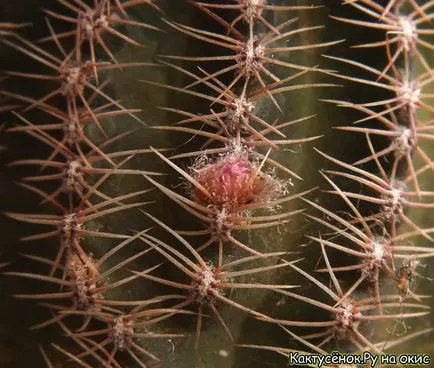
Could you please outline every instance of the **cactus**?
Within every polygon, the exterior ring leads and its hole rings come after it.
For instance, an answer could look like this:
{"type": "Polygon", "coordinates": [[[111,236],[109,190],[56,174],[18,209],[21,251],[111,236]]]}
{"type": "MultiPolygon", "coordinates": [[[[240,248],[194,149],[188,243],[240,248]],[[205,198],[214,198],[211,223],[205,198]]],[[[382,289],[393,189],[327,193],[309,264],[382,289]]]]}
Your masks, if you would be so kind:
{"type": "MultiPolygon", "coordinates": [[[[434,249],[430,219],[433,174],[431,85],[434,80],[431,52],[433,1],[399,0],[277,0],[40,0],[17,16],[5,9],[5,23],[0,23],[0,44],[4,58],[1,112],[5,129],[2,136],[5,147],[4,191],[22,195],[20,202],[4,197],[4,231],[7,235],[0,264],[7,299],[3,316],[12,315],[5,322],[5,366],[78,367],[253,367],[320,366],[309,358],[369,352],[374,356],[412,354],[415,360],[394,365],[427,364],[431,352],[430,271],[434,249]],[[18,348],[30,352],[24,356],[14,353],[18,348]]],[[[357,362],[330,361],[324,367],[358,367],[357,362]]],[[[380,361],[370,366],[388,366],[380,361]]]]}

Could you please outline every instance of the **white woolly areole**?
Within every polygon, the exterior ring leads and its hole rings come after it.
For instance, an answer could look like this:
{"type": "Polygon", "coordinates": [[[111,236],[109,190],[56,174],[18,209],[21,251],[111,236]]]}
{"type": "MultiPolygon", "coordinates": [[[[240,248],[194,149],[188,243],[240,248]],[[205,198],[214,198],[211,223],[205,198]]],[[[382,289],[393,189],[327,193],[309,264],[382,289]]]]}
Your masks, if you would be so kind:
{"type": "Polygon", "coordinates": [[[118,350],[122,351],[128,348],[129,342],[134,333],[133,328],[133,324],[131,320],[129,320],[123,316],[119,316],[114,319],[112,328],[111,333],[111,338],[114,344],[118,350]]]}
{"type": "Polygon", "coordinates": [[[380,241],[377,240],[372,242],[372,249],[370,253],[373,261],[378,264],[381,264],[385,258],[387,254],[387,244],[384,243],[384,238],[380,241]]]}
{"type": "Polygon", "coordinates": [[[264,5],[265,1],[266,0],[242,0],[243,6],[245,7],[244,14],[244,18],[249,22],[253,20],[256,17],[260,16],[263,10],[262,6],[264,5]]]}
{"type": "Polygon", "coordinates": [[[82,188],[81,181],[83,178],[83,172],[82,174],[83,167],[82,163],[78,160],[74,160],[70,162],[69,163],[67,169],[65,170],[64,183],[64,184],[66,191],[75,191],[78,187],[80,190],[81,186],[82,188]]]}
{"type": "Polygon", "coordinates": [[[81,230],[82,229],[82,225],[78,222],[78,217],[76,213],[71,213],[64,216],[62,222],[60,226],[60,229],[64,243],[67,247],[72,247],[73,245],[74,239],[77,234],[77,232],[81,230]]]}
{"type": "Polygon", "coordinates": [[[195,297],[197,302],[202,304],[203,303],[212,303],[212,290],[216,291],[216,285],[218,281],[215,276],[215,267],[211,264],[207,264],[202,270],[199,276],[199,281],[195,282],[194,289],[195,297]]]}
{"type": "Polygon", "coordinates": [[[246,97],[242,96],[238,98],[235,98],[229,106],[227,120],[228,124],[228,128],[233,131],[237,131],[243,128],[243,124],[248,124],[248,114],[252,112],[255,106],[253,102],[248,100],[246,97]]]}
{"type": "Polygon", "coordinates": [[[397,182],[392,183],[392,188],[388,190],[387,195],[382,195],[382,199],[387,201],[387,203],[383,205],[381,211],[385,218],[389,220],[397,217],[403,210],[403,204],[402,200],[405,189],[405,184],[399,181],[395,181],[397,182]]]}
{"type": "Polygon", "coordinates": [[[352,330],[357,330],[360,323],[359,316],[360,318],[361,314],[354,302],[350,300],[346,300],[338,307],[338,311],[336,314],[336,319],[338,323],[337,328],[341,334],[345,333],[352,330]]]}
{"type": "Polygon", "coordinates": [[[414,136],[412,130],[404,126],[399,126],[400,133],[401,134],[394,139],[395,149],[395,155],[399,157],[405,155],[409,153],[413,150],[414,144],[414,136]]]}
{"type": "Polygon", "coordinates": [[[404,102],[413,110],[417,108],[420,101],[421,95],[421,89],[418,85],[418,83],[414,81],[404,81],[401,86],[399,90],[399,94],[403,101],[404,102]]]}
{"type": "Polygon", "coordinates": [[[258,43],[251,37],[245,44],[244,42],[243,48],[238,56],[238,60],[237,61],[242,74],[245,75],[255,75],[256,73],[261,71],[262,65],[261,59],[265,56],[265,49],[262,45],[258,43]]]}
{"type": "Polygon", "coordinates": [[[405,16],[400,16],[399,21],[400,31],[396,32],[400,37],[402,43],[406,51],[414,50],[416,42],[418,37],[416,24],[412,20],[405,16]]]}

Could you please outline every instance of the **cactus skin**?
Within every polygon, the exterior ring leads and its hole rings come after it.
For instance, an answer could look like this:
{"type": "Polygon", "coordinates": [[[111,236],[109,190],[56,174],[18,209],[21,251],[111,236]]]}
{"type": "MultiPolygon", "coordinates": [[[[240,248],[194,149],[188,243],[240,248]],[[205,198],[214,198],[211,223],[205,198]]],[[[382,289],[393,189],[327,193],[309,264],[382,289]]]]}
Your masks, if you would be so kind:
{"type": "MultiPolygon", "coordinates": [[[[422,22],[430,17],[432,5],[423,6],[411,1],[326,1],[322,4],[299,1],[268,1],[238,0],[207,3],[193,0],[91,1],[66,9],[64,3],[47,0],[35,5],[35,9],[47,9],[49,34],[42,25],[43,13],[29,10],[38,31],[12,30],[26,37],[0,32],[2,50],[23,65],[5,64],[4,70],[9,70],[2,94],[13,113],[3,115],[7,123],[5,181],[20,180],[10,191],[23,194],[22,203],[12,203],[5,197],[4,227],[7,239],[2,260],[17,260],[4,273],[5,294],[31,300],[8,301],[4,315],[15,305],[14,320],[38,310],[32,321],[23,321],[13,333],[37,358],[41,366],[140,367],[284,367],[290,351],[353,352],[366,347],[378,353],[384,350],[399,353],[432,352],[428,293],[433,288],[429,276],[433,253],[430,217],[432,195],[430,133],[430,28],[412,35],[401,19],[408,13],[422,22]],[[94,29],[79,28],[79,35],[64,33],[74,29],[77,11],[98,8],[109,17],[95,18],[94,29]],[[89,58],[92,64],[83,64],[86,75],[56,62],[49,54],[76,67],[89,58]],[[424,88],[404,90],[400,83],[419,78],[424,88]],[[113,29],[94,32],[102,20],[113,23],[113,29]],[[408,32],[403,36],[391,25],[397,18],[408,32]],[[60,82],[41,78],[60,71],[60,82]],[[229,71],[219,74],[224,67],[219,57],[225,55],[229,71]],[[60,87],[54,99],[39,100],[60,87]],[[374,43],[368,50],[349,46],[374,43]],[[376,115],[392,107],[395,114],[376,115]],[[19,219],[19,230],[7,229],[19,219]],[[399,40],[389,45],[390,36],[399,40]],[[381,153],[389,148],[387,159],[381,153]],[[396,180],[406,183],[397,188],[396,180]]],[[[12,357],[9,366],[28,366],[24,358],[12,357]]],[[[9,20],[22,23],[31,19],[18,19],[9,14],[9,20]]]]}

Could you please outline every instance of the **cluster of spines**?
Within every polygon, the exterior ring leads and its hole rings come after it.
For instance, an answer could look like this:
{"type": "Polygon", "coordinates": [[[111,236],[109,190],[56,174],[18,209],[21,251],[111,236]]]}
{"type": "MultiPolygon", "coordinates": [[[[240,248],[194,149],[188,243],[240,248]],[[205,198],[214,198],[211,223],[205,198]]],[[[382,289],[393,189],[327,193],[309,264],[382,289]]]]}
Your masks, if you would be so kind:
{"type": "MultiPolygon", "coordinates": [[[[306,215],[326,230],[321,234],[307,237],[321,248],[321,257],[325,266],[315,271],[327,274],[328,283],[321,282],[322,277],[311,275],[293,263],[289,266],[323,291],[330,303],[292,291],[276,290],[287,297],[301,301],[329,314],[327,320],[278,320],[291,337],[309,349],[321,354],[328,354],[338,343],[341,350],[361,352],[367,350],[380,354],[415,337],[428,334],[432,329],[423,329],[410,333],[411,320],[428,315],[430,307],[422,303],[428,296],[418,294],[412,289],[423,259],[434,257],[432,246],[416,246],[408,240],[419,236],[432,243],[432,228],[426,229],[413,222],[407,214],[408,210],[415,208],[428,209],[434,206],[421,200],[432,197],[433,192],[421,190],[417,177],[433,167],[432,161],[419,145],[422,139],[432,139],[429,132],[431,122],[422,122],[418,114],[420,110],[433,111],[428,102],[432,95],[423,91],[432,81],[432,70],[419,48],[432,50],[432,46],[421,38],[434,32],[430,29],[420,27],[432,20],[429,14],[433,2],[420,6],[415,2],[392,1],[385,7],[372,0],[356,1],[344,1],[343,5],[352,6],[373,18],[372,22],[333,17],[339,21],[381,30],[385,33],[384,41],[355,46],[367,48],[385,47],[386,63],[382,71],[356,61],[324,55],[329,59],[347,64],[373,75],[373,80],[324,71],[328,75],[352,82],[376,87],[390,92],[390,96],[384,100],[355,103],[347,101],[326,100],[342,107],[351,108],[367,116],[355,122],[359,126],[338,127],[339,130],[361,133],[366,136],[368,155],[353,163],[346,163],[317,150],[327,160],[343,169],[322,171],[322,175],[333,189],[326,192],[339,196],[348,210],[343,214],[337,214],[316,202],[303,199],[321,215],[306,215]],[[376,135],[388,138],[391,143],[384,149],[375,148],[370,137],[376,135]],[[355,184],[350,188],[365,187],[361,192],[341,189],[335,181],[340,178],[355,184]],[[361,202],[368,202],[370,211],[377,207],[376,212],[365,214],[358,207],[361,202]],[[413,157],[415,153],[422,159],[423,166],[416,170],[413,157]],[[314,331],[301,335],[289,330],[300,328],[314,331]],[[349,263],[343,265],[339,253],[350,258],[349,263]],[[362,167],[371,161],[375,163],[375,169],[362,167]],[[400,231],[399,224],[406,224],[410,231],[400,231]],[[359,274],[353,283],[348,285],[350,279],[355,272],[359,274]],[[419,75],[415,74],[418,62],[423,71],[419,75]],[[380,128],[372,127],[372,120],[381,123],[380,128]],[[389,329],[384,327],[386,321],[392,321],[389,329]],[[403,13],[406,6],[411,9],[407,15],[403,13]],[[371,335],[383,340],[373,341],[371,335]],[[366,122],[368,127],[359,127],[366,122]]],[[[243,345],[252,348],[270,350],[288,356],[292,347],[243,345]]]]}
{"type": "Polygon", "coordinates": [[[342,75],[338,77],[355,82],[369,85],[389,91],[389,97],[384,100],[355,103],[336,101],[339,106],[354,109],[366,116],[354,122],[354,126],[337,128],[341,130],[363,134],[366,138],[369,153],[363,158],[350,164],[325,156],[331,161],[348,171],[331,171],[332,175],[355,181],[367,189],[361,193],[345,191],[332,191],[344,198],[362,201],[378,206],[376,212],[364,217],[357,215],[357,221],[368,231],[380,234],[389,246],[405,249],[404,256],[394,251],[387,256],[392,263],[388,263],[391,268],[388,273],[394,275],[401,267],[394,264],[393,259],[414,259],[430,257],[432,250],[428,247],[416,247],[404,246],[398,243],[415,236],[421,236],[427,241],[432,242],[431,229],[426,229],[411,220],[407,214],[409,210],[414,208],[429,209],[434,205],[427,202],[434,192],[420,189],[419,179],[422,174],[433,168],[432,160],[422,147],[424,140],[431,140],[430,127],[432,122],[423,120],[422,111],[432,112],[432,107],[428,101],[434,96],[425,92],[433,81],[432,69],[424,55],[424,49],[432,52],[432,45],[423,38],[434,33],[429,25],[433,3],[429,2],[421,5],[413,1],[390,1],[385,6],[372,1],[346,1],[350,5],[369,16],[373,20],[336,19],[358,26],[374,28],[384,32],[384,41],[368,44],[356,45],[357,48],[384,48],[387,62],[382,71],[352,60],[333,58],[361,69],[372,74],[372,79],[363,79],[342,75]],[[385,137],[388,143],[385,148],[374,147],[373,140],[376,136],[385,137]],[[406,224],[410,232],[398,234],[398,224],[406,224]],[[372,161],[375,165],[374,171],[362,167],[372,161]],[[420,159],[422,166],[416,167],[416,158],[420,159]]]}
{"type": "MultiPolygon", "coordinates": [[[[204,139],[197,150],[176,154],[168,158],[156,151],[157,155],[185,179],[190,187],[186,194],[165,187],[148,176],[149,181],[205,225],[203,230],[175,231],[160,223],[189,249],[194,259],[188,260],[166,244],[154,240],[154,247],[181,270],[191,280],[188,303],[197,303],[197,329],[195,347],[198,348],[204,307],[211,309],[217,320],[233,342],[233,335],[218,311],[219,304],[225,304],[263,321],[276,322],[274,318],[230,300],[222,293],[226,287],[231,288],[266,289],[278,291],[294,287],[290,285],[239,284],[225,281],[229,275],[253,276],[257,273],[291,265],[288,261],[234,273],[225,271],[234,263],[239,264],[284,255],[280,253],[262,253],[251,240],[248,244],[239,239],[238,233],[278,227],[290,221],[294,215],[301,213],[302,209],[288,210],[286,204],[310,192],[294,193],[292,188],[299,188],[292,180],[302,180],[298,174],[279,162],[278,158],[282,148],[309,142],[320,137],[298,138],[287,136],[290,127],[307,121],[310,117],[304,117],[288,122],[281,122],[284,109],[276,97],[284,93],[313,88],[334,87],[328,83],[309,83],[303,78],[310,74],[322,71],[315,66],[293,64],[280,56],[305,50],[325,48],[334,45],[337,41],[304,45],[294,42],[287,46],[288,41],[323,27],[319,26],[297,28],[297,17],[292,18],[275,27],[267,20],[270,14],[281,11],[290,14],[295,11],[313,10],[314,6],[271,5],[263,1],[235,1],[234,5],[190,2],[220,24],[221,32],[213,32],[167,21],[172,28],[186,35],[213,46],[223,53],[211,56],[162,55],[163,64],[182,73],[193,80],[184,87],[144,82],[197,98],[209,106],[204,114],[163,106],[163,110],[179,114],[184,118],[173,125],[153,128],[190,134],[204,139]],[[195,250],[179,235],[207,237],[195,250]],[[268,110],[276,110],[277,118],[272,122],[268,121],[270,113],[265,117],[257,112],[259,103],[265,104],[268,110]],[[185,171],[172,160],[195,158],[195,163],[185,171]],[[216,244],[218,249],[209,260],[199,253],[216,244]],[[223,65],[209,73],[201,64],[209,62],[223,65]],[[194,72],[178,63],[194,62],[198,67],[194,72]],[[238,261],[232,261],[234,254],[244,254],[238,261]],[[287,211],[275,212],[281,205],[287,211]],[[273,214],[266,214],[266,210],[275,210],[273,214]],[[280,180],[275,172],[286,178],[280,180]]],[[[156,278],[149,274],[144,277],[181,289],[188,287],[171,280],[156,278]]]]}
{"type": "MultiPolygon", "coordinates": [[[[9,214],[15,218],[28,222],[56,226],[56,230],[27,238],[36,240],[59,235],[60,249],[54,261],[32,255],[27,257],[50,266],[52,272],[48,276],[20,273],[12,274],[55,283],[69,290],[61,294],[22,295],[36,299],[67,298],[73,300],[72,307],[43,303],[58,314],[40,326],[56,322],[85,352],[74,355],[57,346],[59,350],[80,365],[87,366],[83,359],[91,358],[107,367],[120,367],[115,355],[118,350],[127,350],[140,366],[146,365],[136,352],[156,362],[158,358],[133,340],[147,337],[134,327],[151,326],[178,313],[192,315],[196,320],[195,347],[199,344],[205,308],[211,312],[233,342],[234,336],[219,311],[219,303],[227,305],[263,321],[277,323],[293,338],[310,349],[324,354],[329,343],[343,338],[354,350],[369,349],[378,353],[401,342],[404,338],[373,343],[363,332],[363,324],[371,321],[406,320],[427,315],[426,306],[406,301],[410,297],[419,302],[424,298],[409,288],[419,260],[433,255],[433,248],[398,244],[416,234],[431,240],[431,229],[421,229],[406,216],[404,208],[432,206],[417,200],[432,193],[420,190],[417,176],[434,166],[418,145],[419,139],[430,137],[416,115],[418,108],[431,108],[420,99],[431,97],[420,90],[431,82],[431,69],[416,46],[425,45],[418,36],[431,32],[411,27],[413,19],[418,24],[431,18],[426,13],[431,6],[416,6],[411,16],[400,16],[401,2],[384,7],[372,1],[344,1],[386,24],[344,21],[386,30],[387,40],[364,47],[385,46],[389,63],[380,71],[350,60],[339,60],[373,73],[376,79],[371,81],[344,76],[312,66],[298,65],[279,59],[278,54],[332,46],[335,42],[279,47],[269,45],[322,27],[290,28],[298,21],[294,18],[276,26],[267,20],[266,12],[310,10],[312,6],[269,5],[266,1],[236,0],[230,5],[189,1],[221,25],[222,33],[215,33],[168,21],[167,25],[180,32],[231,53],[212,57],[163,56],[161,63],[193,79],[185,88],[145,81],[149,84],[193,96],[210,103],[209,113],[203,114],[167,107],[162,108],[184,117],[174,125],[154,128],[185,133],[206,138],[198,150],[175,154],[168,158],[156,149],[150,149],[187,181],[189,188],[183,193],[164,187],[149,173],[119,169],[134,155],[148,150],[134,150],[107,154],[104,147],[128,134],[108,139],[99,147],[86,138],[82,128],[85,121],[93,121],[104,135],[100,122],[104,117],[136,113],[123,107],[102,90],[104,83],[96,86],[88,81],[92,77],[98,82],[100,70],[129,66],[119,65],[95,26],[133,44],[137,43],[110,27],[110,20],[118,24],[139,25],[123,17],[128,6],[150,1],[94,1],[94,8],[76,0],[76,5],[67,7],[77,14],[75,18],[48,12],[54,18],[76,24],[76,30],[57,35],[49,22],[51,35],[42,41],[54,41],[66,59],[55,65],[39,47],[20,39],[30,52],[10,41],[6,43],[54,69],[61,84],[55,92],[37,100],[5,93],[31,105],[24,110],[38,107],[62,122],[54,125],[34,125],[17,114],[26,125],[13,130],[24,130],[54,149],[48,160],[25,160],[14,164],[33,164],[59,169],[61,173],[24,179],[28,181],[62,180],[62,188],[49,195],[28,183],[22,184],[56,206],[61,212],[60,216],[9,214]],[[351,210],[348,218],[334,213],[312,201],[303,200],[325,216],[307,216],[334,233],[333,237],[318,236],[310,238],[319,245],[326,267],[317,271],[328,273],[331,286],[327,286],[291,262],[283,261],[259,267],[244,267],[250,263],[285,256],[284,252],[264,253],[237,238],[237,233],[283,225],[302,210],[256,215],[255,211],[274,209],[307,193],[288,193],[288,183],[302,178],[277,160],[280,146],[309,142],[319,137],[287,138],[284,128],[307,121],[308,116],[289,122],[269,122],[254,111],[259,101],[268,100],[278,113],[284,111],[276,95],[307,88],[330,87],[334,84],[292,83],[307,74],[318,72],[383,88],[397,95],[387,100],[364,104],[338,103],[368,114],[359,123],[374,119],[384,124],[388,130],[346,127],[342,129],[366,134],[370,155],[351,165],[323,154],[328,160],[350,171],[323,173],[326,179],[351,210]],[[141,195],[146,191],[111,198],[98,189],[110,175],[138,173],[205,225],[204,229],[193,231],[174,230],[151,215],[145,214],[182,245],[183,252],[173,243],[165,243],[145,230],[130,236],[85,229],[85,223],[110,213],[139,206],[145,203],[123,204],[125,200],[141,195]],[[327,321],[288,321],[259,312],[229,298],[224,289],[267,289],[310,304],[331,314],[327,321]],[[332,298],[330,305],[287,290],[294,286],[235,282],[236,276],[249,276],[287,266],[305,277],[332,298]],[[154,267],[108,285],[103,283],[106,276],[153,249],[185,275],[186,283],[153,275],[154,267]],[[142,303],[107,300],[102,293],[137,278],[142,278],[180,290],[182,295],[161,295],[142,303]],[[123,240],[120,244],[99,260],[93,260],[81,245],[82,236],[99,236],[123,240]],[[102,272],[101,267],[107,259],[137,239],[150,248],[102,272]],[[341,176],[367,186],[378,193],[372,196],[342,191],[329,175],[341,176]],[[195,73],[166,60],[229,63],[216,72],[208,72],[200,65],[195,73]],[[327,252],[330,247],[355,257],[357,263],[341,267],[333,267],[327,252]],[[350,288],[343,288],[335,273],[359,270],[362,275],[350,288]],[[351,199],[364,200],[381,206],[377,214],[367,216],[361,214],[351,199]],[[373,133],[391,138],[392,145],[377,153],[369,139],[373,133]],[[81,45],[90,41],[91,60],[81,68],[68,63],[75,58],[82,59],[81,45]],[[384,273],[396,282],[396,294],[382,294],[380,288],[384,273]],[[67,113],[47,104],[48,99],[58,93],[66,99],[67,113]],[[59,40],[75,35],[77,42],[71,53],[64,53],[59,40]],[[84,316],[83,324],[76,329],[68,326],[65,318],[71,314],[84,316]],[[206,241],[195,249],[183,236],[207,236],[206,241]],[[97,62],[94,45],[99,44],[112,62],[97,62]],[[300,336],[289,330],[291,326],[323,330],[300,336]],[[390,173],[380,164],[381,157],[389,153],[394,158],[390,173]],[[417,152],[427,164],[419,170],[413,168],[412,153],[417,152]],[[180,299],[180,303],[157,309],[141,310],[149,305],[180,299]],[[184,170],[172,160],[197,158],[189,170],[184,170]],[[413,232],[398,236],[396,227],[402,221],[413,227],[413,232]],[[426,71],[418,78],[413,77],[413,58],[419,61],[426,71]],[[379,176],[356,166],[375,160],[379,176]],[[93,330],[88,326],[91,318],[106,323],[106,329],[93,330]],[[104,175],[94,185],[88,184],[83,177],[89,174],[104,175]],[[364,281],[372,282],[373,296],[355,297],[366,291],[364,281]],[[55,198],[65,189],[69,193],[66,207],[55,198]],[[218,245],[217,255],[209,259],[204,249],[218,245]],[[233,247],[241,249],[247,255],[233,261],[233,247]],[[90,102],[97,97],[105,99],[106,105],[94,108],[90,102]],[[60,130],[65,134],[61,140],[51,136],[49,130],[60,130]],[[292,74],[281,79],[275,69],[279,67],[292,74]],[[94,162],[109,164],[109,169],[93,167],[94,162]],[[231,22],[226,20],[226,12],[237,11],[231,22]],[[135,306],[127,315],[118,307],[135,306]],[[274,173],[276,169],[290,179],[282,180],[274,173]],[[89,98],[84,97],[85,87],[95,94],[89,98]],[[90,202],[95,194],[102,200],[95,205],[90,202]],[[192,304],[198,306],[192,311],[183,309],[192,304]],[[353,242],[358,248],[353,250],[346,242],[353,242]],[[409,185],[414,185],[414,191],[407,191],[409,185]],[[108,11],[102,20],[100,12],[108,11]],[[71,126],[70,121],[83,123],[71,126]]],[[[243,345],[287,354],[291,349],[257,345],[243,345]]],[[[161,334],[162,338],[181,337],[177,334],[161,334]]],[[[20,73],[9,73],[20,77],[37,77],[20,73]]],[[[412,336],[428,332],[423,329],[412,336]]]]}
{"type": "MultiPolygon", "coordinates": [[[[121,211],[136,209],[147,204],[142,198],[149,190],[142,190],[112,197],[103,189],[113,175],[156,175],[157,173],[123,168],[135,155],[149,153],[150,149],[133,149],[110,153],[110,146],[128,137],[133,131],[127,131],[115,136],[109,136],[104,129],[104,120],[117,117],[131,117],[143,124],[135,114],[140,110],[126,108],[107,91],[110,80],[101,80],[105,71],[130,67],[156,66],[151,63],[118,63],[108,45],[107,34],[116,37],[133,46],[143,46],[118,30],[119,26],[134,26],[146,29],[159,30],[153,26],[131,20],[127,14],[131,7],[142,5],[157,8],[150,0],[122,1],[95,0],[90,4],[80,0],[72,2],[58,0],[66,9],[65,14],[45,11],[53,20],[72,24],[73,28],[65,33],[56,33],[54,24],[47,18],[50,36],[33,43],[17,35],[9,40],[3,39],[3,43],[48,68],[51,74],[37,74],[9,71],[9,76],[40,80],[54,83],[53,91],[41,97],[29,97],[3,91],[3,96],[17,100],[25,107],[14,114],[21,125],[8,129],[13,132],[25,132],[48,146],[51,152],[46,159],[26,159],[14,161],[10,165],[36,166],[40,169],[36,175],[24,177],[19,184],[40,196],[43,203],[54,207],[59,214],[38,213],[34,214],[7,212],[8,216],[23,222],[52,227],[49,231],[24,237],[24,241],[38,241],[42,244],[53,238],[56,249],[53,259],[42,257],[34,253],[23,256],[47,268],[47,274],[11,271],[6,274],[45,282],[52,287],[45,292],[15,295],[20,298],[36,300],[42,306],[49,309],[52,317],[32,327],[37,329],[57,323],[63,333],[78,345],[70,351],[55,344],[56,349],[81,366],[121,367],[122,363],[118,361],[117,352],[128,352],[131,358],[144,368],[148,362],[158,362],[159,358],[135,341],[146,337],[169,339],[179,335],[145,333],[143,329],[182,310],[153,307],[169,298],[155,298],[143,301],[130,301],[111,296],[112,291],[138,278],[136,274],[121,278],[115,274],[152,250],[145,249],[127,257],[122,256],[122,252],[140,238],[147,230],[131,235],[126,231],[122,234],[102,229],[97,222],[121,211]],[[88,246],[95,237],[104,239],[108,243],[119,242],[104,253],[88,246]],[[44,112],[45,122],[38,124],[29,121],[25,114],[34,108],[44,112]],[[39,45],[52,41],[60,56],[56,56],[39,45]],[[42,186],[49,182],[56,184],[50,194],[42,186]],[[104,51],[111,61],[99,60],[100,49],[104,51]],[[99,137],[92,136],[90,126],[99,132],[99,137]],[[68,44],[69,37],[76,41],[68,44]],[[73,45],[70,51],[65,45],[73,45]]],[[[50,359],[43,353],[46,364],[51,367],[50,359]]]]}
{"type": "MultiPolygon", "coordinates": [[[[310,236],[311,240],[320,246],[325,267],[316,270],[328,274],[331,286],[326,286],[315,277],[301,270],[302,274],[332,298],[330,305],[286,291],[281,292],[330,312],[332,319],[322,322],[306,322],[304,327],[320,327],[326,331],[301,336],[298,340],[321,354],[332,341],[344,340],[349,345],[348,349],[359,351],[368,349],[379,354],[403,341],[402,334],[408,338],[429,333],[429,329],[408,333],[407,326],[413,318],[425,316],[430,308],[421,302],[426,296],[417,294],[412,288],[414,280],[418,274],[417,268],[422,260],[433,256],[433,246],[416,246],[408,240],[417,236],[432,242],[431,229],[425,229],[413,222],[407,214],[413,208],[430,209],[433,205],[422,200],[432,196],[432,191],[421,190],[418,179],[421,174],[432,168],[432,161],[422,149],[419,143],[424,139],[430,139],[429,128],[431,122],[423,122],[418,115],[422,108],[430,112],[432,108],[426,100],[433,97],[422,90],[432,82],[432,70],[419,48],[433,48],[423,37],[434,32],[421,26],[432,18],[429,14],[433,2],[420,6],[414,1],[390,1],[386,6],[370,0],[344,1],[343,5],[354,7],[373,19],[365,21],[334,17],[339,21],[362,27],[374,28],[384,32],[384,40],[355,46],[357,48],[385,48],[385,67],[379,70],[354,60],[325,56],[335,61],[344,63],[372,75],[372,79],[364,79],[332,72],[327,74],[355,83],[359,83],[388,91],[390,96],[383,100],[356,102],[327,100],[341,107],[353,109],[363,114],[362,118],[354,122],[354,126],[336,127],[340,130],[361,133],[366,137],[368,154],[357,162],[347,163],[319,151],[322,156],[342,170],[323,170],[322,174],[331,188],[328,192],[341,198],[348,210],[345,214],[338,214],[312,201],[305,200],[323,216],[307,216],[326,228],[329,235],[310,236]],[[360,273],[352,285],[344,289],[338,280],[339,275],[346,275],[346,280],[352,279],[348,275],[355,272],[360,273]],[[351,261],[345,265],[337,265],[327,253],[342,254],[350,257],[351,261]],[[367,321],[393,321],[388,335],[382,327],[366,326],[367,321]],[[341,189],[336,182],[340,179],[354,183],[354,187],[362,187],[362,191],[341,189]],[[377,135],[386,138],[389,143],[385,148],[374,147],[372,137],[377,135]],[[416,170],[413,157],[416,153],[423,160],[423,166],[416,170]],[[370,214],[362,213],[359,203],[368,202],[370,214]],[[367,338],[367,334],[382,336],[384,341],[374,342],[367,338]],[[374,170],[362,166],[374,162],[374,170]],[[410,230],[405,232],[401,225],[405,223],[410,230]],[[378,123],[379,127],[373,126],[372,122],[378,123]],[[417,75],[418,66],[422,71],[417,75]]],[[[281,321],[285,326],[304,326],[298,321],[281,321]]]]}

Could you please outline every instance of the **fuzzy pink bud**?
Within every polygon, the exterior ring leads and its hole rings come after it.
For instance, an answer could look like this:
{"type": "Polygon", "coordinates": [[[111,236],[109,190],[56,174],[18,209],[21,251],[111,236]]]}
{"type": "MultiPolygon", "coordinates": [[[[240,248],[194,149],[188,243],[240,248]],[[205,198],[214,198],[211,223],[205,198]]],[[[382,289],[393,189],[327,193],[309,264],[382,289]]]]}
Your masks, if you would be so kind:
{"type": "Polygon", "coordinates": [[[205,165],[196,171],[195,179],[209,192],[210,197],[206,196],[201,190],[195,188],[194,196],[204,203],[220,206],[233,209],[251,203],[269,196],[268,193],[273,180],[270,176],[258,171],[258,166],[243,157],[235,156],[230,157],[225,157],[213,163],[205,165]]]}

